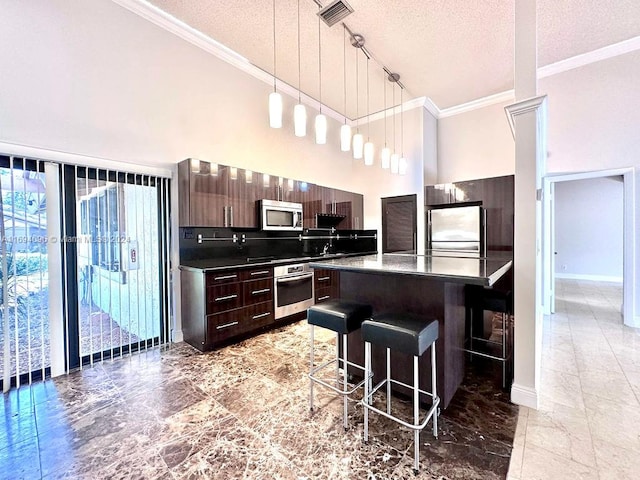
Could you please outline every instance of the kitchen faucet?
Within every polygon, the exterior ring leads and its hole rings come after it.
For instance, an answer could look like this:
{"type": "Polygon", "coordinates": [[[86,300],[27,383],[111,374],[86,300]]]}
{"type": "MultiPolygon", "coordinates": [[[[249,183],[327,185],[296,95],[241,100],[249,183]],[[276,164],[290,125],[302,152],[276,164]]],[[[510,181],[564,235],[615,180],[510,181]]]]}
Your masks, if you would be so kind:
{"type": "Polygon", "coordinates": [[[323,248],[323,250],[322,255],[326,255],[328,252],[330,246],[329,243],[326,243],[323,248]]]}

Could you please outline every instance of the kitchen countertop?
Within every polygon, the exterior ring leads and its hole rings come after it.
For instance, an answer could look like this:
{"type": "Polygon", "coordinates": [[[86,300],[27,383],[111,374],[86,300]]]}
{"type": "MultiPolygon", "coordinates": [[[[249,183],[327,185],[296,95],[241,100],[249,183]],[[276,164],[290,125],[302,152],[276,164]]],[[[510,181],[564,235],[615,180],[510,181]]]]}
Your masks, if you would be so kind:
{"type": "Polygon", "coordinates": [[[314,259],[310,263],[311,268],[323,268],[362,273],[388,274],[417,276],[451,282],[491,286],[507,272],[512,266],[511,254],[502,252],[488,255],[487,257],[471,257],[466,254],[449,253],[445,255],[438,255],[433,253],[429,255],[397,254],[376,254],[354,257],[328,259],[320,261],[314,259]]]}
{"type": "Polygon", "coordinates": [[[260,261],[261,260],[253,261],[246,260],[241,263],[238,258],[228,258],[206,259],[183,261],[180,265],[180,270],[191,270],[207,272],[208,271],[216,271],[241,268],[247,268],[286,265],[296,263],[308,263],[312,261],[345,258],[363,255],[368,255],[373,252],[364,252],[360,253],[330,253],[325,255],[313,256],[303,256],[299,257],[275,259],[260,261]]]}

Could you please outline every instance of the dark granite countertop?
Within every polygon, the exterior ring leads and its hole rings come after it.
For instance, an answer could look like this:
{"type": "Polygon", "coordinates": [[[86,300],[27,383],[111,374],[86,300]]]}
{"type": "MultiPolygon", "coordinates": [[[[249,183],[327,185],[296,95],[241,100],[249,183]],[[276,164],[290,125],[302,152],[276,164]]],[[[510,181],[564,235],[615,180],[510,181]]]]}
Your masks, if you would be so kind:
{"type": "Polygon", "coordinates": [[[346,258],[329,259],[320,261],[314,260],[310,262],[310,267],[331,269],[363,273],[406,275],[417,276],[451,282],[491,286],[507,272],[512,266],[511,253],[500,252],[483,257],[471,257],[465,254],[429,255],[397,254],[377,254],[346,258]]]}
{"type": "Polygon", "coordinates": [[[313,261],[351,257],[355,256],[368,255],[376,252],[365,252],[361,253],[331,253],[326,255],[316,256],[306,256],[289,258],[269,259],[262,260],[258,259],[244,259],[244,262],[237,258],[220,258],[183,261],[179,268],[183,270],[212,271],[216,271],[232,269],[285,265],[295,263],[307,263],[313,261]]]}

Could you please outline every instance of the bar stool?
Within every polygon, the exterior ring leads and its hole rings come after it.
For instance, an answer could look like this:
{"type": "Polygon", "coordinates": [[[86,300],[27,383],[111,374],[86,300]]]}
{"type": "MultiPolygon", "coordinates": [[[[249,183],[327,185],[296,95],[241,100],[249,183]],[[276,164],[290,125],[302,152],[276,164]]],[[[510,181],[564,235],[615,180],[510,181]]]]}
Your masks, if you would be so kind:
{"type": "Polygon", "coordinates": [[[348,334],[359,329],[363,321],[371,317],[373,308],[369,305],[339,300],[331,300],[311,307],[307,310],[307,320],[310,327],[310,370],[308,376],[310,380],[310,410],[313,410],[313,396],[314,382],[322,385],[343,396],[343,426],[347,430],[347,397],[364,384],[364,379],[352,388],[348,388],[347,366],[351,366],[364,371],[363,367],[352,362],[348,361],[347,338],[348,334]],[[314,368],[314,326],[322,327],[336,332],[336,357],[314,368]],[[343,369],[343,381],[342,388],[338,388],[319,378],[319,373],[334,362],[336,366],[336,384],[340,383],[339,369],[341,364],[343,369]],[[342,338],[342,358],[340,354],[340,338],[342,338]]]}
{"type": "Polygon", "coordinates": [[[364,321],[362,325],[362,336],[365,343],[365,377],[369,380],[365,384],[365,393],[362,403],[364,410],[364,441],[368,442],[368,412],[371,411],[382,415],[414,431],[414,471],[417,475],[419,468],[419,435],[431,418],[433,425],[433,436],[437,438],[437,421],[440,400],[437,395],[436,380],[436,358],[435,343],[438,338],[439,332],[437,320],[428,321],[405,314],[389,313],[374,316],[371,320],[364,321]],[[413,423],[409,423],[391,414],[391,383],[403,386],[413,392],[413,423]],[[413,386],[391,379],[390,354],[391,349],[413,356],[413,386]],[[370,379],[373,375],[371,363],[371,343],[386,347],[386,378],[371,389],[370,379]],[[432,392],[427,392],[419,389],[419,359],[425,351],[431,348],[431,366],[432,392]],[[372,399],[375,392],[386,384],[386,412],[374,407],[372,399]],[[430,396],[432,400],[432,404],[423,421],[419,421],[419,397],[420,393],[430,396]]]}
{"type": "Polygon", "coordinates": [[[469,324],[469,335],[467,353],[502,362],[503,388],[506,388],[507,380],[507,365],[512,355],[512,328],[513,296],[511,291],[504,291],[478,286],[466,285],[465,290],[465,302],[468,314],[469,324]],[[502,329],[500,333],[500,341],[495,341],[490,337],[478,336],[474,334],[474,312],[484,312],[485,310],[502,314],[502,329]],[[474,346],[474,341],[483,343],[487,348],[483,351],[474,346]],[[492,346],[496,346],[500,350],[498,354],[493,354],[487,349],[492,346]]]}

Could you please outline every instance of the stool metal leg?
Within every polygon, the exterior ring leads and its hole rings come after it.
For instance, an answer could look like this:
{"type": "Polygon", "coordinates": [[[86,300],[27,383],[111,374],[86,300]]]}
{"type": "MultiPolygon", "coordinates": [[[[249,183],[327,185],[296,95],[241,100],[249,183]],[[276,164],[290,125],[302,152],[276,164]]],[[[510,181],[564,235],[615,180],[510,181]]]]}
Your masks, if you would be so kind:
{"type": "MultiPolygon", "coordinates": [[[[310,324],[310,367],[309,371],[312,373],[314,366],[314,325],[310,324]]],[[[310,410],[313,411],[313,390],[314,382],[310,377],[309,381],[310,383],[309,402],[310,410]]]]}
{"type": "Polygon", "coordinates": [[[390,383],[391,375],[390,348],[386,348],[386,377],[387,381],[386,386],[386,391],[387,413],[390,414],[391,412],[391,381],[390,383]]]}
{"type": "MultiPolygon", "coordinates": [[[[414,379],[413,383],[414,385],[413,394],[414,425],[418,426],[420,424],[419,419],[419,357],[414,355],[414,379]]],[[[414,430],[414,469],[417,474],[419,468],[419,454],[420,438],[419,440],[420,431],[417,429],[414,430]]]]}
{"type": "Polygon", "coordinates": [[[336,384],[339,388],[340,380],[340,372],[339,374],[340,364],[339,346],[340,344],[341,336],[340,334],[336,332],[336,380],[336,384]]]}
{"type": "MultiPolygon", "coordinates": [[[[435,403],[437,397],[436,378],[436,343],[434,342],[431,346],[431,362],[432,390],[432,394],[433,402],[435,403]]],[[[433,414],[433,433],[436,440],[438,436],[438,409],[436,409],[433,414]]]]}
{"type": "MultiPolygon", "coordinates": [[[[364,353],[365,359],[365,371],[364,373],[366,378],[369,378],[371,370],[371,361],[370,357],[371,353],[371,345],[369,342],[365,342],[365,349],[364,353]]],[[[368,441],[368,415],[369,409],[364,407],[364,442],[367,443],[368,441]]],[[[366,402],[369,396],[370,386],[370,382],[365,380],[364,387],[364,398],[366,402]]]]}
{"type": "Polygon", "coordinates": [[[503,381],[502,385],[503,389],[506,388],[506,342],[506,313],[502,313],[502,365],[503,381]]]}
{"type": "MultiPolygon", "coordinates": [[[[343,389],[345,392],[348,390],[347,375],[347,364],[348,360],[347,347],[347,335],[343,333],[342,337],[343,345],[343,389]]],[[[348,409],[348,403],[347,396],[343,394],[343,425],[346,431],[348,427],[347,423],[348,409]]]]}

